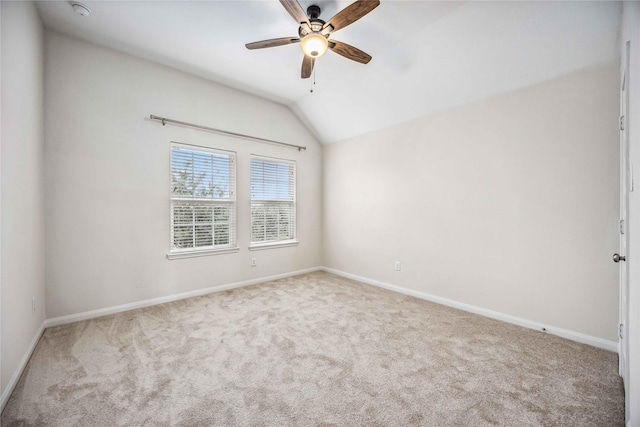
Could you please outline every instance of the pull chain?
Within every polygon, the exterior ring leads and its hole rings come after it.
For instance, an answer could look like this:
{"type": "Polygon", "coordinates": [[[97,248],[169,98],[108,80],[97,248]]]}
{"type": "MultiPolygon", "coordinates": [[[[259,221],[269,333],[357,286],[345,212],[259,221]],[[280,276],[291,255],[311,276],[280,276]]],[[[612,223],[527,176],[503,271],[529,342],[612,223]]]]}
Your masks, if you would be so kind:
{"type": "Polygon", "coordinates": [[[311,82],[310,89],[310,93],[313,93],[314,91],[313,87],[315,86],[316,82],[316,67],[314,67],[313,72],[313,81],[311,82]]]}

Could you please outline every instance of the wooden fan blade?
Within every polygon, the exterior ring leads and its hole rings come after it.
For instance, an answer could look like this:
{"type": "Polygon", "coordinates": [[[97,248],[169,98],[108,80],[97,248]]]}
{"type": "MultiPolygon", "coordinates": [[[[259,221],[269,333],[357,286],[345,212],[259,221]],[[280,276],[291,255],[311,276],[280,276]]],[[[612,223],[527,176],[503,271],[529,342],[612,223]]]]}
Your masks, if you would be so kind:
{"type": "Polygon", "coordinates": [[[315,63],[315,58],[310,57],[306,55],[304,55],[302,65],[301,74],[301,78],[305,79],[310,77],[315,63]]]}
{"type": "Polygon", "coordinates": [[[358,0],[341,11],[328,21],[323,27],[323,33],[334,32],[339,30],[356,21],[373,10],[380,4],[380,0],[358,0]]]}
{"type": "Polygon", "coordinates": [[[288,37],[272,39],[249,43],[245,44],[246,48],[251,50],[256,49],[266,48],[279,46],[296,43],[300,41],[300,38],[288,37]]]}
{"type": "Polygon", "coordinates": [[[309,24],[308,18],[304,10],[296,0],[280,0],[280,2],[283,6],[300,26],[303,22],[309,24]]]}
{"type": "Polygon", "coordinates": [[[348,44],[333,40],[329,40],[329,49],[338,54],[344,57],[363,64],[367,64],[372,58],[371,56],[364,52],[348,44]]]}

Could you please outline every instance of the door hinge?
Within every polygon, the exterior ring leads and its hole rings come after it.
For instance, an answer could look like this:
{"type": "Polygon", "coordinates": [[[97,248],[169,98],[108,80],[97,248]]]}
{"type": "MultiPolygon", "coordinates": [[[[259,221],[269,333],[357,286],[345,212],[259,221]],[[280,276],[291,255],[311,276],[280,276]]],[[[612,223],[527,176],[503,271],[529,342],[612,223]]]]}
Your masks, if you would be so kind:
{"type": "Polygon", "coordinates": [[[624,220],[620,220],[619,223],[619,233],[623,235],[625,233],[624,229],[624,225],[625,221],[624,220]]]}
{"type": "Polygon", "coordinates": [[[625,116],[623,115],[619,117],[619,130],[624,130],[625,120],[625,116]]]}
{"type": "Polygon", "coordinates": [[[619,324],[619,338],[622,339],[623,339],[623,324],[619,324]]]}

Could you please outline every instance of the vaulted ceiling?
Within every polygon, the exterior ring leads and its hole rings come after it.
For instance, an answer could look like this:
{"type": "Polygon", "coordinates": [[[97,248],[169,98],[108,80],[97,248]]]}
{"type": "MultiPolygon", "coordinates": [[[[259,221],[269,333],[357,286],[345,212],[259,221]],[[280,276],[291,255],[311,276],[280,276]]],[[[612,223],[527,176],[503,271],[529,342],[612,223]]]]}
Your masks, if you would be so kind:
{"type": "MultiPolygon", "coordinates": [[[[617,45],[621,7],[619,2],[565,1],[534,2],[524,1],[498,2],[415,1],[381,0],[381,5],[360,20],[333,34],[333,38],[360,48],[374,58],[365,66],[329,52],[316,61],[315,85],[311,93],[313,78],[301,80],[300,71],[303,55],[298,44],[249,51],[243,45],[253,41],[297,35],[297,24],[277,0],[229,1],[98,1],[82,0],[93,12],[85,17],[75,14],[68,1],[46,1],[37,3],[45,28],[167,65],[289,106],[323,143],[335,142],[583,69],[615,61],[619,56],[617,45]]],[[[320,18],[326,21],[352,2],[341,0],[300,0],[302,8],[317,3],[322,10],[320,18]]]]}

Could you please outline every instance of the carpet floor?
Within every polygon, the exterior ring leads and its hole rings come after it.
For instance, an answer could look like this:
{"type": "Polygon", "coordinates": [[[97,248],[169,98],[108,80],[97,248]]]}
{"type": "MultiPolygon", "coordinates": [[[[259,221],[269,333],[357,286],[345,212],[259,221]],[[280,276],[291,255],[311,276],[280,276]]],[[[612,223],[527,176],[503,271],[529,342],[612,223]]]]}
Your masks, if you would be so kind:
{"type": "Polygon", "coordinates": [[[233,290],[221,292],[46,329],[1,416],[2,426],[50,425],[55,426],[337,426],[493,426],[624,426],[624,396],[614,353],[381,289],[322,272],[317,272],[233,290]]]}

